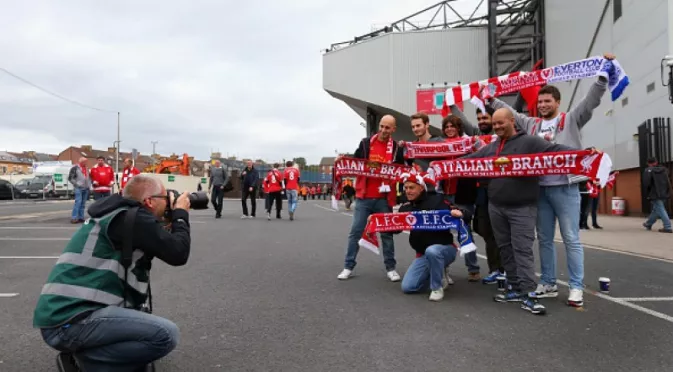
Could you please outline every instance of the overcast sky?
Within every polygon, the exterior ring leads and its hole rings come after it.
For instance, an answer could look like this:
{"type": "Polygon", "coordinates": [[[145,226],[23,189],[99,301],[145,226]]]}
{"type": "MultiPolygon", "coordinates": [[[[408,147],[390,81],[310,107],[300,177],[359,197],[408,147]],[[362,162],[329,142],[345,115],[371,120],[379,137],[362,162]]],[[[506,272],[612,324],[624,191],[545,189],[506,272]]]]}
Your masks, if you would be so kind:
{"type": "MultiPolygon", "coordinates": [[[[136,147],[141,153],[152,153],[151,141],[158,141],[157,152],[165,154],[186,152],[200,159],[208,159],[211,150],[244,158],[260,158],[270,161],[301,156],[314,164],[323,156],[333,156],[335,149],[352,152],[365,130],[357,124],[363,120],[340,101],[329,96],[322,88],[322,59],[320,51],[331,44],[370,32],[372,25],[382,26],[438,2],[434,0],[285,0],[281,1],[261,0],[243,1],[221,0],[157,1],[79,1],[26,0],[7,3],[0,15],[2,29],[0,66],[34,83],[71,99],[99,108],[121,112],[122,151],[136,147]]],[[[90,144],[97,148],[108,148],[116,139],[117,113],[93,111],[58,99],[0,72],[0,150],[16,151],[31,150],[56,154],[71,145],[90,144]]]]}

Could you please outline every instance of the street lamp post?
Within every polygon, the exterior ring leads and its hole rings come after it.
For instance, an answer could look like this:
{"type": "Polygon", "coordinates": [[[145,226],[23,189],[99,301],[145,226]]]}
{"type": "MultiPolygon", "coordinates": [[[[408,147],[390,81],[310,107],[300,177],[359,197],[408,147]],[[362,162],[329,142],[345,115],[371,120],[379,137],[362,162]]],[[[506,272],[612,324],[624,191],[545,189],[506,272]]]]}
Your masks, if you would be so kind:
{"type": "Polygon", "coordinates": [[[117,112],[118,116],[117,127],[117,140],[115,141],[116,145],[115,146],[116,158],[115,177],[117,186],[119,189],[119,179],[118,175],[119,171],[119,157],[120,135],[120,112],[117,112]]]}

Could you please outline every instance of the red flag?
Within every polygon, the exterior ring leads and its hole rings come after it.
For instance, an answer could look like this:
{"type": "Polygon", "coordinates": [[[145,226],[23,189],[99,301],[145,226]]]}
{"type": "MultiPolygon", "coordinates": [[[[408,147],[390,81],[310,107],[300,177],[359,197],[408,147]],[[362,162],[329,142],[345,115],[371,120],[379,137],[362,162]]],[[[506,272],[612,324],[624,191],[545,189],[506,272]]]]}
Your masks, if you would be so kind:
{"type": "MultiPolygon", "coordinates": [[[[528,88],[522,89],[520,92],[524,100],[526,101],[529,114],[529,116],[533,117],[537,117],[537,97],[540,90],[542,86],[533,86],[528,88]]],[[[543,59],[539,59],[533,67],[532,71],[539,70],[542,64],[543,59]]]]}

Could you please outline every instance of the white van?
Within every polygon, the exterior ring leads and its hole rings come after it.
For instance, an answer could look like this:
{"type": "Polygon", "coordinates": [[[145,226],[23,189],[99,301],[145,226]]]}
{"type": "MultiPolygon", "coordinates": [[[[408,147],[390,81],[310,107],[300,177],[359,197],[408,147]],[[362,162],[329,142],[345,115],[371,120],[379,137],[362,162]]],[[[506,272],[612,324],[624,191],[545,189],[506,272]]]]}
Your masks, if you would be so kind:
{"type": "Polygon", "coordinates": [[[73,195],[73,187],[68,181],[68,174],[73,165],[69,162],[63,161],[53,161],[51,162],[37,162],[33,164],[33,174],[34,178],[30,180],[30,184],[25,191],[27,197],[33,198],[37,197],[42,198],[44,193],[44,197],[64,197],[71,198],[73,195]]]}

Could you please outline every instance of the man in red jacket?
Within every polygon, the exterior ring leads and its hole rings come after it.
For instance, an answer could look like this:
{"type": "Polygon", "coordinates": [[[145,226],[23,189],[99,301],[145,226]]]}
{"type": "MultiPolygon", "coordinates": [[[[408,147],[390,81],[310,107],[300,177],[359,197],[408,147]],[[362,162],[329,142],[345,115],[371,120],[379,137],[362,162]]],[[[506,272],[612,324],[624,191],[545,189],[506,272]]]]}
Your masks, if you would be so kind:
{"type": "MultiPolygon", "coordinates": [[[[356,200],[351,229],[349,235],[344,267],[343,271],[338,275],[338,279],[343,280],[350,278],[356,263],[356,257],[359,251],[358,242],[366,226],[368,217],[374,213],[387,213],[392,212],[392,208],[396,203],[396,194],[395,183],[361,176],[356,178],[356,200]]],[[[379,126],[379,132],[373,136],[361,140],[358,148],[355,152],[354,157],[380,163],[391,163],[404,164],[403,152],[399,147],[397,142],[391,138],[396,129],[396,119],[390,115],[386,115],[381,118],[379,126]]],[[[389,280],[396,282],[402,279],[396,270],[396,261],[394,255],[394,246],[393,235],[389,233],[381,233],[384,262],[389,280]]]]}
{"type": "Polygon", "coordinates": [[[285,188],[284,179],[282,174],[279,169],[280,163],[275,163],[272,170],[270,170],[264,180],[264,182],[267,186],[268,190],[268,197],[269,203],[267,209],[267,219],[271,221],[271,211],[274,201],[276,202],[276,218],[281,220],[282,198],[282,192],[285,188]]]}
{"type": "Polygon", "coordinates": [[[97,164],[90,171],[90,177],[92,182],[94,195],[94,200],[98,200],[105,197],[109,196],[111,192],[111,189],[114,183],[114,173],[112,168],[105,163],[105,159],[102,155],[97,158],[97,164]]]}

